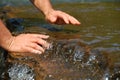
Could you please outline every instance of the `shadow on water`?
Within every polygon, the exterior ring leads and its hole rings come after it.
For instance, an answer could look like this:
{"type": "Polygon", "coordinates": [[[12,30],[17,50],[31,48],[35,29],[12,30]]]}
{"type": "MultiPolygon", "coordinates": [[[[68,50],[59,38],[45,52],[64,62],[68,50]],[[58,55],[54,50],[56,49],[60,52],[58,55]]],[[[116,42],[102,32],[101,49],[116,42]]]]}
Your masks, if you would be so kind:
{"type": "Polygon", "coordinates": [[[7,9],[6,15],[2,18],[6,18],[7,15],[7,21],[6,23],[8,27],[13,26],[15,27],[13,34],[16,35],[22,33],[37,33],[48,34],[52,37],[47,41],[51,43],[51,47],[43,54],[41,55],[26,53],[21,54],[17,53],[11,53],[7,55],[5,55],[8,52],[4,52],[5,54],[1,53],[0,59],[1,63],[0,68],[1,80],[55,80],[119,80],[120,78],[120,58],[119,60],[120,54],[120,41],[119,43],[120,25],[119,23],[120,19],[120,8],[119,3],[107,3],[79,4],[81,3],[67,4],[67,7],[64,3],[62,4],[54,5],[56,8],[67,12],[78,18],[82,23],[80,27],[68,25],[62,26],[51,25],[45,22],[43,18],[39,13],[30,6],[24,7],[18,8],[20,7],[14,8],[16,7],[9,8],[11,7],[4,7],[3,11],[7,9]],[[24,21],[21,25],[21,17],[24,21]],[[25,30],[20,32],[19,33],[20,30],[25,30]],[[27,13],[30,12],[29,14],[27,13]]]}

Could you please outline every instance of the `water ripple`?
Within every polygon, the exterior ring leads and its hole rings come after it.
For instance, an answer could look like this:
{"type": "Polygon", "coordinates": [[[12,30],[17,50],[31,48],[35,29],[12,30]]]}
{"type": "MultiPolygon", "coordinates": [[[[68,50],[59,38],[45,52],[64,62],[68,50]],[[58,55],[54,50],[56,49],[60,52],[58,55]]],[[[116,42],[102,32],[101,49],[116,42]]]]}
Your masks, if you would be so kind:
{"type": "Polygon", "coordinates": [[[111,47],[107,48],[101,47],[97,47],[94,49],[97,49],[101,51],[112,52],[120,51],[120,47],[111,47]]]}

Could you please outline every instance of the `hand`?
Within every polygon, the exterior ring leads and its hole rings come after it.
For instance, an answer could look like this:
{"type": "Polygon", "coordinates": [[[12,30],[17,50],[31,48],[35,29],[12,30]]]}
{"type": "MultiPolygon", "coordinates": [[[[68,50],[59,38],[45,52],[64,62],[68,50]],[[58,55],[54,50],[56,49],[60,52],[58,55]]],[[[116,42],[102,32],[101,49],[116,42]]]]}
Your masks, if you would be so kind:
{"type": "Polygon", "coordinates": [[[22,53],[20,52],[25,53],[33,53],[40,54],[44,52],[47,47],[48,49],[49,45],[45,40],[46,39],[50,36],[45,35],[35,34],[21,34],[15,37],[11,37],[13,38],[9,40],[11,40],[10,43],[7,48],[9,50],[7,51],[14,52],[19,52],[22,53]]]}
{"type": "Polygon", "coordinates": [[[58,10],[52,10],[50,11],[46,14],[45,15],[47,21],[54,24],[59,24],[59,25],[63,24],[67,24],[80,25],[80,22],[78,20],[66,13],[58,10]]]}

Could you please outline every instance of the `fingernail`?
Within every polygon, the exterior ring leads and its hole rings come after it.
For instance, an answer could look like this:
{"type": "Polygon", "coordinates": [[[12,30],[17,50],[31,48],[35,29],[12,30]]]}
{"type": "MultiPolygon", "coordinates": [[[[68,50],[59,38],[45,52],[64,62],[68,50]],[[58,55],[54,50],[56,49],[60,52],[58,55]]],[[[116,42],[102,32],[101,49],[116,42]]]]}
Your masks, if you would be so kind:
{"type": "Polygon", "coordinates": [[[47,47],[47,51],[48,50],[52,49],[53,46],[52,43],[49,43],[47,47]]]}
{"type": "Polygon", "coordinates": [[[45,49],[48,49],[49,48],[49,44],[45,44],[47,45],[43,48],[45,49]]]}
{"type": "Polygon", "coordinates": [[[36,54],[42,54],[42,52],[38,51],[33,52],[36,54]]]}
{"type": "Polygon", "coordinates": [[[42,54],[43,53],[39,51],[38,54],[42,54]]]}
{"type": "Polygon", "coordinates": [[[50,45],[49,43],[46,48],[47,49],[49,49],[50,45]]]}
{"type": "Polygon", "coordinates": [[[46,37],[49,37],[49,35],[46,35],[46,37]]]}
{"type": "Polygon", "coordinates": [[[69,21],[66,21],[66,24],[69,24],[69,21]]]}

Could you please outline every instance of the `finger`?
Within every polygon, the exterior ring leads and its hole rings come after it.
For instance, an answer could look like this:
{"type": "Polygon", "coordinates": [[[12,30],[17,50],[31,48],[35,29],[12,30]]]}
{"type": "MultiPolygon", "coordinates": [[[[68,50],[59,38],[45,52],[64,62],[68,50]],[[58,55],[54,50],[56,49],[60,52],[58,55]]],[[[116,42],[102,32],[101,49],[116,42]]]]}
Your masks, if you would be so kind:
{"type": "Polygon", "coordinates": [[[80,25],[80,22],[76,19],[73,17],[69,15],[68,14],[68,18],[71,24],[76,25],[80,25]]]}
{"type": "Polygon", "coordinates": [[[45,39],[49,38],[49,35],[37,34],[33,34],[33,36],[37,38],[41,38],[45,39]]]}
{"type": "Polygon", "coordinates": [[[42,54],[42,52],[33,48],[29,47],[27,49],[29,53],[41,54],[42,54]]]}
{"type": "Polygon", "coordinates": [[[36,50],[43,52],[46,50],[41,46],[35,43],[34,43],[30,46],[36,50]]]}
{"type": "Polygon", "coordinates": [[[27,47],[32,48],[39,51],[44,52],[45,50],[45,49],[41,47],[41,46],[36,43],[29,43],[31,44],[27,45],[27,47]]]}
{"type": "Polygon", "coordinates": [[[58,18],[56,22],[55,23],[55,24],[62,25],[66,24],[64,20],[60,18],[58,18]]]}
{"type": "Polygon", "coordinates": [[[61,20],[63,19],[66,24],[69,24],[69,21],[65,13],[62,13],[58,16],[62,19],[61,20]]]}
{"type": "Polygon", "coordinates": [[[49,47],[49,43],[44,40],[40,38],[36,38],[36,39],[33,40],[35,41],[32,41],[40,45],[44,48],[48,48],[49,47]]]}

